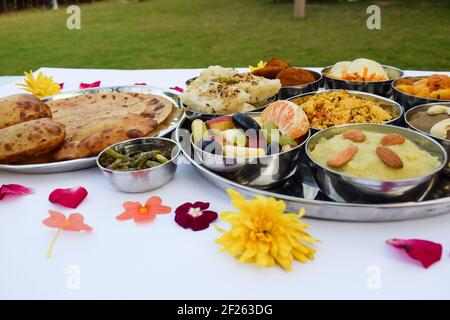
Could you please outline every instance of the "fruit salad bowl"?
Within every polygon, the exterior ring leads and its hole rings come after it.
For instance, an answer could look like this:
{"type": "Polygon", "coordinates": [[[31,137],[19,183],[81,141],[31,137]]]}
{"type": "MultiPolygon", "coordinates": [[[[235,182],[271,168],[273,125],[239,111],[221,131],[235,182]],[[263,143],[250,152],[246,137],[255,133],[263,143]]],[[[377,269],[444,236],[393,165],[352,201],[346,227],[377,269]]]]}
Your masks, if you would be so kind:
{"type": "Polygon", "coordinates": [[[205,122],[196,118],[191,124],[190,142],[194,151],[195,161],[208,169],[242,185],[263,189],[272,187],[283,183],[295,173],[300,153],[310,135],[309,127],[306,118],[302,110],[292,103],[284,101],[288,106],[300,111],[298,119],[290,119],[298,123],[298,128],[285,128],[281,123],[277,125],[268,119],[275,114],[269,114],[272,107],[283,107],[283,101],[277,101],[262,113],[238,114],[223,116],[211,119],[205,122]]]}

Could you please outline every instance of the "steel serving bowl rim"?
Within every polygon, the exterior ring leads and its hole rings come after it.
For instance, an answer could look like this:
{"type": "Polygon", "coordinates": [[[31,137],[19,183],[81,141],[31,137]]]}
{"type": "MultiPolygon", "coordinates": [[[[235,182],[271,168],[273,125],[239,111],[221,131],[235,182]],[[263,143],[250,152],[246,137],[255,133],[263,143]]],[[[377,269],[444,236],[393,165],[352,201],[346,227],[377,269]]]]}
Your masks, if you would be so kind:
{"type": "Polygon", "coordinates": [[[330,69],[335,65],[331,65],[322,69],[320,73],[322,74],[324,78],[339,81],[350,84],[379,84],[387,83],[398,80],[404,76],[404,71],[396,67],[391,66],[387,65],[380,65],[385,69],[389,69],[397,71],[400,73],[400,76],[397,78],[385,80],[375,81],[366,81],[346,80],[328,76],[324,71],[328,69],[330,69]]]}
{"type": "Polygon", "coordinates": [[[421,104],[413,107],[406,111],[404,115],[404,119],[407,125],[422,134],[427,136],[428,137],[438,140],[440,142],[450,142],[450,139],[440,138],[432,135],[428,132],[419,129],[412,125],[408,119],[408,115],[409,115],[416,109],[427,107],[430,107],[434,105],[448,105],[449,108],[450,106],[450,101],[446,101],[448,102],[437,102],[421,104]]]}
{"type": "MultiPolygon", "coordinates": [[[[244,190],[252,194],[256,193],[269,197],[276,197],[283,200],[312,205],[321,205],[325,208],[330,205],[341,207],[357,207],[362,209],[367,208],[373,209],[375,208],[386,209],[412,206],[417,207],[421,207],[429,205],[450,202],[450,196],[442,198],[423,201],[413,201],[378,204],[373,204],[351,203],[309,199],[292,196],[273,192],[262,189],[258,189],[240,184],[236,182],[223,177],[195,162],[189,153],[184,148],[180,148],[182,152],[191,164],[199,170],[206,174],[223,183],[231,185],[244,190]]],[[[182,126],[187,119],[182,120],[184,121],[180,121],[175,131],[177,142],[179,142],[180,133],[178,132],[182,129],[182,126]]]]}
{"type": "Polygon", "coordinates": [[[102,150],[96,158],[96,163],[99,168],[103,171],[110,173],[114,173],[116,175],[131,174],[137,172],[149,172],[158,169],[160,169],[165,166],[175,162],[181,152],[181,148],[178,142],[168,138],[160,137],[146,137],[141,138],[137,138],[131,139],[113,144],[102,150]],[[178,149],[176,153],[170,160],[155,167],[136,170],[127,171],[121,170],[114,170],[106,168],[100,164],[99,160],[102,154],[108,149],[118,146],[122,144],[128,143],[136,141],[141,141],[144,140],[162,140],[170,142],[178,149]]]}
{"type": "Polygon", "coordinates": [[[409,129],[391,125],[381,124],[367,124],[358,124],[342,125],[329,128],[325,129],[314,134],[308,140],[305,147],[306,153],[310,161],[311,161],[316,165],[323,169],[327,172],[339,177],[344,178],[349,178],[359,183],[359,182],[367,184],[379,183],[383,183],[402,184],[411,183],[427,179],[433,176],[441,171],[447,164],[447,154],[443,146],[433,139],[419,132],[414,131],[409,129]],[[403,131],[408,131],[414,135],[417,135],[427,140],[439,148],[443,156],[443,160],[438,168],[431,172],[425,175],[413,178],[396,180],[381,180],[357,177],[352,176],[341,172],[339,172],[323,166],[314,160],[309,151],[309,144],[313,137],[321,135],[325,135],[327,131],[335,130],[346,127],[361,126],[387,127],[394,128],[403,131]]]}
{"type": "MultiPolygon", "coordinates": [[[[404,111],[401,105],[397,102],[388,98],[374,94],[366,92],[354,90],[340,89],[325,89],[327,90],[315,91],[301,94],[291,97],[285,100],[289,101],[311,95],[311,96],[330,92],[337,91],[345,91],[351,94],[366,96],[372,97],[376,99],[383,100],[387,103],[388,102],[396,107],[397,111],[399,111],[399,115],[396,117],[388,121],[381,123],[388,125],[394,123],[403,118],[404,111]]],[[[311,127],[311,129],[319,131],[336,127],[341,125],[333,126],[326,128],[317,128],[311,127]]],[[[371,123],[356,123],[354,124],[373,124],[371,123]]],[[[350,124],[343,124],[346,125],[352,125],[350,124]]],[[[390,114],[393,116],[395,115],[390,114]]]]}
{"type": "Polygon", "coordinates": [[[404,76],[393,81],[391,84],[392,89],[396,92],[402,95],[417,99],[421,99],[430,101],[432,101],[427,103],[442,102],[450,102],[450,100],[440,99],[434,99],[430,98],[411,95],[402,91],[398,90],[395,86],[397,81],[404,79],[419,79],[417,78],[423,79],[431,76],[404,76]]]}

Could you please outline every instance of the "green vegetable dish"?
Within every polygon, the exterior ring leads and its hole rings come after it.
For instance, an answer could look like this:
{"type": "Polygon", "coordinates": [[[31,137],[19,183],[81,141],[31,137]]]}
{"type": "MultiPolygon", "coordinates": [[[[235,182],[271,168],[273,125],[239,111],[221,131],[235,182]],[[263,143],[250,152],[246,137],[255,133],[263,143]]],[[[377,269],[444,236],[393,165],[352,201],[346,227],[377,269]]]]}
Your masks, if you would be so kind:
{"type": "Polygon", "coordinates": [[[171,153],[173,148],[173,144],[160,144],[157,149],[129,153],[125,154],[124,150],[119,150],[113,147],[105,150],[102,156],[99,160],[100,165],[110,170],[131,171],[153,168],[170,161],[171,157],[171,153]]]}

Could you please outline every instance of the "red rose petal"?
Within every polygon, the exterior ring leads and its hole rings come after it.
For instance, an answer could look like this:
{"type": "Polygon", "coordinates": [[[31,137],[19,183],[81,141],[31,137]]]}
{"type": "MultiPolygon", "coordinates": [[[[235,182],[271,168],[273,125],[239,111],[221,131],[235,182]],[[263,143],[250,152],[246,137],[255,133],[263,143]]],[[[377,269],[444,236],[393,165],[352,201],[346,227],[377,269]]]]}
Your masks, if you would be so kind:
{"type": "Polygon", "coordinates": [[[16,184],[5,184],[0,186],[0,200],[1,200],[7,195],[25,195],[29,194],[33,192],[32,189],[29,188],[22,185],[16,184]]]}
{"type": "Polygon", "coordinates": [[[89,83],[80,83],[79,88],[82,89],[90,88],[99,87],[101,83],[101,81],[95,81],[97,82],[89,83]]]}
{"type": "Polygon", "coordinates": [[[433,264],[441,259],[442,251],[442,246],[441,244],[425,240],[415,239],[404,240],[395,238],[385,241],[395,247],[400,249],[404,249],[409,256],[413,259],[420,261],[423,266],[427,268],[433,264]]]}
{"type": "Polygon", "coordinates": [[[75,187],[77,188],[56,189],[50,194],[49,199],[50,202],[59,204],[66,207],[73,208],[77,208],[80,203],[85,199],[88,194],[87,190],[83,187],[75,187]]]}
{"type": "Polygon", "coordinates": [[[136,83],[133,85],[142,86],[147,86],[147,83],[143,82],[144,83],[136,83]]]}
{"type": "Polygon", "coordinates": [[[64,85],[64,83],[59,83],[60,90],[61,89],[63,89],[64,85]]]}
{"type": "Polygon", "coordinates": [[[170,87],[169,89],[177,91],[181,93],[185,92],[184,91],[184,89],[180,87],[176,86],[174,87],[170,87]]]}

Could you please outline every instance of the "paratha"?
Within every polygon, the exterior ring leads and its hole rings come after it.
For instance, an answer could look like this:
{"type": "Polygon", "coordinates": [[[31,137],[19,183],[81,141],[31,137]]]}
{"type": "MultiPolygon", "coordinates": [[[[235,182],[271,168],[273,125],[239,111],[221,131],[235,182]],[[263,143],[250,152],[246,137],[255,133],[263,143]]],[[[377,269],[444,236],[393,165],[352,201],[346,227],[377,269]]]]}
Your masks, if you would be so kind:
{"type": "Polygon", "coordinates": [[[53,118],[49,107],[42,101],[40,99],[29,94],[15,94],[0,99],[0,129],[31,120],[42,118],[53,118]]]}
{"type": "Polygon", "coordinates": [[[63,123],[66,127],[67,140],[80,129],[100,119],[111,117],[119,117],[131,114],[137,114],[147,118],[155,120],[158,124],[163,122],[169,115],[172,111],[172,103],[162,97],[150,94],[113,92],[99,93],[81,95],[64,99],[49,101],[48,104],[50,107],[55,121],[63,123]]]}
{"type": "Polygon", "coordinates": [[[65,129],[63,124],[54,121],[48,118],[43,118],[20,123],[0,130],[0,163],[17,163],[46,154],[59,147],[64,142],[65,134],[65,129]]]}

